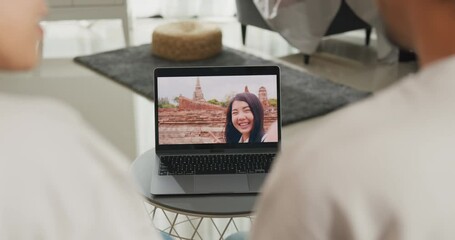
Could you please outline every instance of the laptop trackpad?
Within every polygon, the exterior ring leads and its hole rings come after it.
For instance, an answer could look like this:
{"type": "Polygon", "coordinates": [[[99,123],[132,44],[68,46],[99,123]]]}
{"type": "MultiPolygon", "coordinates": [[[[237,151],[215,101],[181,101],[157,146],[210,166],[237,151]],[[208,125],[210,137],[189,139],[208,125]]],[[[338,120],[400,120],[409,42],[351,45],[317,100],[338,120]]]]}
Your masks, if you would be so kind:
{"type": "Polygon", "coordinates": [[[194,186],[195,192],[204,193],[245,193],[249,192],[249,187],[248,182],[247,175],[243,174],[234,174],[230,175],[198,175],[194,177],[194,186]]]}

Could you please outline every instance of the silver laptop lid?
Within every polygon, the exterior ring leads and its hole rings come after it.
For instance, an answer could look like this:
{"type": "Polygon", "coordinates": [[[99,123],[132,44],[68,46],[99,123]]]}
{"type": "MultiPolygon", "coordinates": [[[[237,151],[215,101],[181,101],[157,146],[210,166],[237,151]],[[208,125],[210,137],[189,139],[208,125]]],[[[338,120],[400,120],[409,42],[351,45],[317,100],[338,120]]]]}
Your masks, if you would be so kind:
{"type": "Polygon", "coordinates": [[[243,66],[239,67],[201,67],[179,68],[157,68],[154,73],[155,101],[155,115],[156,143],[155,147],[157,154],[172,153],[247,152],[255,151],[266,152],[274,152],[278,150],[281,138],[280,87],[280,75],[278,66],[243,66]]]}

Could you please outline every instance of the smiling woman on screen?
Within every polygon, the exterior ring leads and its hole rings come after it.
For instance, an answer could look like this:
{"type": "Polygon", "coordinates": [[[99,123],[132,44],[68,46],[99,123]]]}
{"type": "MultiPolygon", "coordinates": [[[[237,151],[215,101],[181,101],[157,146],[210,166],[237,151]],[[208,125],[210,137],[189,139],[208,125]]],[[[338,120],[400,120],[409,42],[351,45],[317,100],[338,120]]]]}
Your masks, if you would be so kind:
{"type": "Polygon", "coordinates": [[[253,93],[238,93],[231,101],[228,107],[226,117],[225,138],[227,143],[255,143],[264,142],[265,137],[263,124],[264,118],[264,111],[261,103],[258,97],[253,93]]]}

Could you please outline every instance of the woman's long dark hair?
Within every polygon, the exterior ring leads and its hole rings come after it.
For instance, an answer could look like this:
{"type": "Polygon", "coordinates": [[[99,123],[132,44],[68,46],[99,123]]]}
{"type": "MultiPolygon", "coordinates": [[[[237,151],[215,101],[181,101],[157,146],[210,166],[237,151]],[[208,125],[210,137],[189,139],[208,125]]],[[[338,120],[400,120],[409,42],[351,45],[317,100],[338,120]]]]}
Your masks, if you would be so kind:
{"type": "Polygon", "coordinates": [[[251,93],[244,92],[242,93],[236,94],[234,98],[230,102],[226,114],[226,118],[225,137],[226,143],[238,143],[242,135],[234,126],[232,122],[232,106],[234,101],[241,101],[246,102],[249,106],[251,110],[254,117],[254,123],[253,128],[250,134],[249,143],[258,143],[262,142],[262,138],[264,134],[263,122],[264,118],[264,111],[261,103],[258,97],[251,93]]]}

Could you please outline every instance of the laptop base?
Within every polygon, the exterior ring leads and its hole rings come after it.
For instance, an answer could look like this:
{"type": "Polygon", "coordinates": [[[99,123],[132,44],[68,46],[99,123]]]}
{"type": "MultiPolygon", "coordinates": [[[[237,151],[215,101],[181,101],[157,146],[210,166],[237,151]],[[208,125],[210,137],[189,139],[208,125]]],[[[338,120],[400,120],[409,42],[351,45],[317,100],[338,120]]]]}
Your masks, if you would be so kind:
{"type": "Polygon", "coordinates": [[[177,175],[173,176],[167,175],[159,175],[159,167],[160,161],[156,153],[147,156],[153,158],[154,157],[150,193],[153,195],[182,195],[205,194],[231,194],[254,193],[258,193],[265,179],[266,174],[261,173],[257,174],[231,174],[209,175],[177,175]]]}

